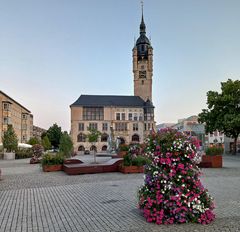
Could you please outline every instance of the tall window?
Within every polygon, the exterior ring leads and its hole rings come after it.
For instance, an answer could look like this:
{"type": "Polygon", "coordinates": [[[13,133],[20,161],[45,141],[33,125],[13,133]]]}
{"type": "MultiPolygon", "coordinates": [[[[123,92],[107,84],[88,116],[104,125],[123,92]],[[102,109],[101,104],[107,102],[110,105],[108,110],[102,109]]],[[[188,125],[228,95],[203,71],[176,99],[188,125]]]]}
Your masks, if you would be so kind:
{"type": "Polygon", "coordinates": [[[82,133],[80,133],[77,137],[77,141],[80,142],[86,142],[86,135],[85,135],[82,133]]]}
{"type": "Polygon", "coordinates": [[[3,108],[5,111],[9,111],[10,109],[10,104],[8,103],[3,103],[3,108]]]}
{"type": "Polygon", "coordinates": [[[120,113],[116,113],[116,120],[120,120],[120,113]]]}
{"type": "Polygon", "coordinates": [[[121,114],[122,118],[121,119],[125,121],[125,113],[123,113],[121,114]]]}
{"type": "Polygon", "coordinates": [[[84,123],[79,123],[79,131],[84,131],[84,123]]]}
{"type": "Polygon", "coordinates": [[[138,123],[133,123],[133,131],[138,131],[138,123]]]}
{"type": "Polygon", "coordinates": [[[127,131],[127,123],[123,122],[119,122],[121,123],[115,123],[115,130],[118,131],[127,131]]]}
{"type": "Polygon", "coordinates": [[[101,135],[101,142],[107,142],[108,138],[108,134],[104,133],[101,135]]]}
{"type": "Polygon", "coordinates": [[[138,120],[138,116],[137,113],[134,113],[134,121],[137,121],[138,120]]]}
{"type": "Polygon", "coordinates": [[[25,120],[27,119],[27,114],[22,113],[24,114],[22,114],[22,119],[26,119],[25,120]]]}
{"type": "Polygon", "coordinates": [[[97,123],[89,123],[89,129],[92,130],[98,130],[98,128],[97,123]]]}
{"type": "Polygon", "coordinates": [[[132,121],[132,113],[129,113],[128,116],[128,120],[131,121],[132,121]]]}
{"type": "Polygon", "coordinates": [[[104,108],[102,107],[83,107],[83,120],[104,120],[104,108]]]}
{"type": "Polygon", "coordinates": [[[102,126],[102,131],[108,131],[108,123],[103,123],[102,126]]]}

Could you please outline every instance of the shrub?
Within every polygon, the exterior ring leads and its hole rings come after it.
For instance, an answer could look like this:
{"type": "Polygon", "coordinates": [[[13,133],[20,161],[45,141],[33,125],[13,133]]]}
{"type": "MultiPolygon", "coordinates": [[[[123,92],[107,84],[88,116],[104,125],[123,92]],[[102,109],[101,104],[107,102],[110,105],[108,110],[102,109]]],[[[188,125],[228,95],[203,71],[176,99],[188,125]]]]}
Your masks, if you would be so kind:
{"type": "Polygon", "coordinates": [[[120,144],[119,146],[119,150],[122,151],[128,151],[129,150],[129,146],[125,144],[120,144]]]}
{"type": "Polygon", "coordinates": [[[39,144],[40,144],[40,140],[36,137],[33,137],[29,139],[28,144],[32,145],[39,144]]]}
{"type": "Polygon", "coordinates": [[[31,158],[33,155],[33,150],[30,148],[18,148],[15,155],[15,158],[18,159],[31,158]]]}
{"type": "Polygon", "coordinates": [[[211,156],[218,155],[222,155],[224,150],[222,147],[218,147],[215,146],[211,147],[206,148],[206,155],[211,156]]]}
{"type": "Polygon", "coordinates": [[[46,153],[48,154],[44,154],[42,158],[41,163],[43,165],[54,165],[63,164],[64,160],[64,155],[61,153],[53,154],[55,153],[46,153]]]}
{"type": "Polygon", "coordinates": [[[51,148],[51,143],[47,135],[45,135],[42,139],[42,146],[43,146],[45,151],[48,150],[52,149],[51,148]]]}

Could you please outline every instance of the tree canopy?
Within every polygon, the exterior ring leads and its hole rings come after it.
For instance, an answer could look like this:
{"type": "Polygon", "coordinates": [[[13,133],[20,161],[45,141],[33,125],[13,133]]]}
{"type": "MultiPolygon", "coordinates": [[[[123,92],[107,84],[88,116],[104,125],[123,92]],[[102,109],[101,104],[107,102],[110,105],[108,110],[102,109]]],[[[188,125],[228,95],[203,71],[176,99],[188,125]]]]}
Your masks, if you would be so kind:
{"type": "Polygon", "coordinates": [[[62,134],[62,135],[60,139],[60,142],[59,149],[66,157],[70,157],[73,150],[73,143],[71,139],[71,138],[66,131],[62,134]]]}
{"type": "Polygon", "coordinates": [[[240,81],[238,80],[234,81],[230,79],[227,81],[221,83],[221,92],[219,93],[215,91],[207,91],[207,103],[208,109],[203,109],[199,116],[199,123],[206,123],[206,131],[211,133],[217,130],[224,133],[228,137],[234,138],[234,144],[235,142],[233,153],[236,153],[236,145],[237,139],[240,133],[240,81]]]}
{"type": "Polygon", "coordinates": [[[60,139],[62,134],[61,127],[60,127],[55,123],[56,124],[52,124],[54,125],[50,127],[47,131],[47,135],[49,139],[49,140],[54,148],[58,148],[60,143],[60,139]]]}

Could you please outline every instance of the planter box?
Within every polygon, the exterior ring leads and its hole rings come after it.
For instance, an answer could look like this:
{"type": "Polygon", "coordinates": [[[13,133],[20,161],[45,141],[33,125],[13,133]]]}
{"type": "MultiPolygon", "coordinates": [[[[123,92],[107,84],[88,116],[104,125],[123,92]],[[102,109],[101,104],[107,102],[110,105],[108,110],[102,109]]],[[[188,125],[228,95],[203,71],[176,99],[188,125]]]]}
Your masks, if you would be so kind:
{"type": "Polygon", "coordinates": [[[134,173],[143,173],[144,171],[144,167],[142,166],[120,166],[119,169],[119,171],[125,174],[134,173]]]}
{"type": "Polygon", "coordinates": [[[222,157],[221,155],[211,156],[203,155],[202,158],[202,163],[211,163],[211,167],[214,168],[222,168],[222,157]]]}
{"type": "Polygon", "coordinates": [[[15,152],[4,152],[4,160],[15,160],[15,152]]]}
{"type": "Polygon", "coordinates": [[[63,170],[63,165],[59,164],[57,165],[43,165],[42,167],[44,172],[48,172],[61,171],[63,170]]]}

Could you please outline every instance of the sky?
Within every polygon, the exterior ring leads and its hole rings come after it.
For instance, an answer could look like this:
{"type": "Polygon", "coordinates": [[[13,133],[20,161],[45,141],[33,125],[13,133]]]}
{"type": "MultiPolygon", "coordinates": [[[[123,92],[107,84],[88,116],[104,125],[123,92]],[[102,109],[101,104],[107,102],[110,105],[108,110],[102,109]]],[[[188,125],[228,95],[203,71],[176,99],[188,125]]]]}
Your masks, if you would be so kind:
{"type": "MultiPolygon", "coordinates": [[[[117,95],[133,95],[132,50],[134,43],[134,38],[138,38],[141,15],[141,5],[140,0],[16,0],[0,0],[0,89],[30,110],[34,116],[34,125],[48,129],[53,123],[57,123],[64,130],[70,131],[70,105],[82,94],[117,95]]],[[[144,17],[147,35],[151,40],[154,54],[153,73],[153,102],[155,106],[155,119],[157,123],[172,122],[200,113],[202,109],[206,107],[206,94],[208,90],[220,91],[220,83],[230,78],[234,80],[240,79],[240,32],[239,28],[240,18],[240,0],[144,0],[144,17]]]]}

